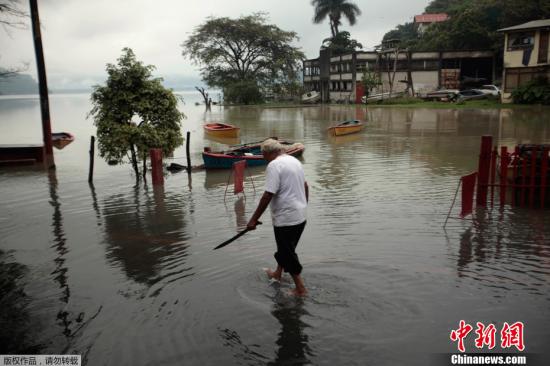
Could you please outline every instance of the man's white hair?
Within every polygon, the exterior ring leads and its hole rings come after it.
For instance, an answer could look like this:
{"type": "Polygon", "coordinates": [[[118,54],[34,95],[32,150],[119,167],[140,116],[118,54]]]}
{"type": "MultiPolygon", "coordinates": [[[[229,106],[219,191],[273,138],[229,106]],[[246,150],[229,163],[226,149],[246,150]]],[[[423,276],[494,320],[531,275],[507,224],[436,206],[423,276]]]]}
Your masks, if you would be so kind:
{"type": "Polygon", "coordinates": [[[277,140],[273,139],[267,139],[262,143],[261,147],[261,151],[264,153],[276,153],[284,151],[284,149],[282,145],[277,140]]]}

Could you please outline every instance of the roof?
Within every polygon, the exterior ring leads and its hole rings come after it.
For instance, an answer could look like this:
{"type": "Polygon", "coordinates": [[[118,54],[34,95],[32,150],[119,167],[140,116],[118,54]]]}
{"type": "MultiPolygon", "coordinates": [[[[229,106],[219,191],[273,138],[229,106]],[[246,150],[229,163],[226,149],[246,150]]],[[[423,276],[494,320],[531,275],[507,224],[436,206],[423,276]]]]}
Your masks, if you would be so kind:
{"type": "Polygon", "coordinates": [[[510,27],[504,28],[497,30],[500,32],[507,32],[511,31],[520,30],[532,29],[537,28],[550,27],[550,19],[545,19],[543,20],[536,20],[532,21],[522,24],[510,27]]]}
{"type": "Polygon", "coordinates": [[[441,22],[445,21],[449,19],[449,16],[445,13],[424,13],[426,14],[416,15],[414,18],[414,22],[417,23],[430,23],[441,22]]]}

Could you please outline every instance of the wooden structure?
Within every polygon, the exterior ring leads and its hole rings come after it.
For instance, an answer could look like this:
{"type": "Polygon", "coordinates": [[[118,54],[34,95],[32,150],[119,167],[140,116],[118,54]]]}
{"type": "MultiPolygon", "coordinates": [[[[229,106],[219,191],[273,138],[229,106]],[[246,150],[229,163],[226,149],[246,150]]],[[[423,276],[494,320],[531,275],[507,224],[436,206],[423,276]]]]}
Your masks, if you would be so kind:
{"type": "Polygon", "coordinates": [[[0,145],[0,166],[17,165],[31,165],[36,163],[40,163],[44,162],[44,148],[42,145],[30,144],[25,145],[0,145]]]}

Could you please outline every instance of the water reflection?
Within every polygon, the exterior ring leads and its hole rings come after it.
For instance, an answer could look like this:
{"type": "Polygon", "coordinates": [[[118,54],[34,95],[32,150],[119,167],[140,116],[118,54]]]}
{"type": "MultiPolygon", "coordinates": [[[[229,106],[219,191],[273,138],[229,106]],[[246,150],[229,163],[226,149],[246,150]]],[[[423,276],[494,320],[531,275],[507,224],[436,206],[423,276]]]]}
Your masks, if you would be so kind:
{"type": "Polygon", "coordinates": [[[29,306],[31,299],[24,290],[24,282],[29,270],[26,266],[15,261],[9,252],[0,251],[0,354],[36,354],[46,347],[37,343],[38,336],[36,333],[40,331],[32,321],[29,306]]]}
{"type": "Polygon", "coordinates": [[[545,228],[548,224],[548,219],[537,215],[535,211],[504,211],[486,212],[479,208],[473,221],[473,225],[460,234],[456,267],[458,277],[468,277],[496,288],[509,289],[516,287],[524,288],[533,293],[543,295],[542,287],[547,285],[547,278],[550,274],[550,243],[547,239],[545,228]]]}
{"type": "Polygon", "coordinates": [[[63,225],[63,218],[61,208],[61,204],[58,193],[58,182],[55,168],[48,171],[48,177],[50,196],[50,203],[54,210],[52,216],[52,227],[54,238],[52,247],[56,251],[55,266],[55,270],[51,273],[61,289],[60,299],[62,308],[57,312],[57,321],[63,329],[62,333],[68,339],[73,335],[75,330],[84,319],[84,312],[72,313],[69,308],[69,303],[71,294],[68,277],[68,267],[66,263],[66,256],[69,251],[67,245],[67,240],[63,225]]]}
{"type": "Polygon", "coordinates": [[[277,347],[275,359],[267,364],[270,365],[305,365],[311,363],[309,357],[315,356],[308,345],[309,339],[308,335],[303,331],[309,327],[301,318],[305,315],[309,315],[305,309],[304,302],[300,299],[297,300],[291,304],[286,301],[279,301],[275,303],[271,313],[279,322],[281,326],[276,343],[277,347]]]}
{"type": "Polygon", "coordinates": [[[246,207],[245,202],[246,202],[244,197],[240,197],[240,198],[236,200],[234,204],[234,208],[236,220],[236,226],[239,230],[247,226],[248,219],[246,215],[246,207]]]}
{"type": "Polygon", "coordinates": [[[139,283],[150,286],[162,280],[173,281],[187,276],[192,275],[192,267],[184,267],[185,262],[188,255],[188,237],[185,231],[186,223],[183,208],[187,206],[182,196],[174,193],[167,195],[162,187],[155,186],[152,191],[137,185],[132,190],[131,195],[119,194],[108,197],[103,203],[103,219],[107,245],[107,257],[111,263],[121,267],[129,278],[139,283]]]}

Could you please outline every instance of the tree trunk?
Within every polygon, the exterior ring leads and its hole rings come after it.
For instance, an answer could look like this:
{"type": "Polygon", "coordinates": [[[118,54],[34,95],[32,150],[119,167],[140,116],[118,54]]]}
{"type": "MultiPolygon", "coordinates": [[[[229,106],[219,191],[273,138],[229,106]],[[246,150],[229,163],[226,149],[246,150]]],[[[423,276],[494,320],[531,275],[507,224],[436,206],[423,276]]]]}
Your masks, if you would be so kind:
{"type": "Polygon", "coordinates": [[[147,172],[146,166],[147,158],[147,154],[145,151],[143,154],[143,171],[142,173],[144,181],[146,181],[146,170],[147,172]]]}
{"type": "Polygon", "coordinates": [[[415,97],[415,93],[414,86],[412,78],[411,63],[412,54],[411,51],[407,51],[407,79],[408,83],[409,93],[412,97],[415,97]]]}
{"type": "Polygon", "coordinates": [[[137,159],[137,156],[134,144],[130,144],[131,158],[131,162],[134,169],[136,175],[136,179],[139,179],[139,171],[137,159]]]}
{"type": "Polygon", "coordinates": [[[199,91],[201,94],[204,100],[206,107],[207,111],[211,109],[211,98],[209,98],[209,95],[204,88],[200,88],[195,86],[195,89],[199,91]]]}

